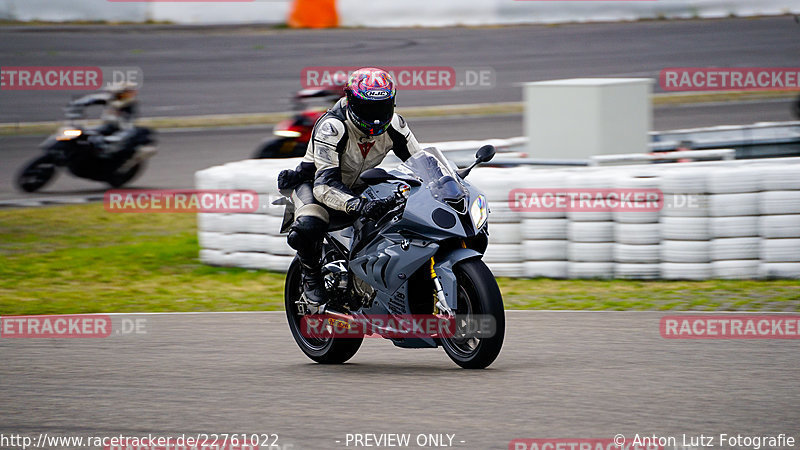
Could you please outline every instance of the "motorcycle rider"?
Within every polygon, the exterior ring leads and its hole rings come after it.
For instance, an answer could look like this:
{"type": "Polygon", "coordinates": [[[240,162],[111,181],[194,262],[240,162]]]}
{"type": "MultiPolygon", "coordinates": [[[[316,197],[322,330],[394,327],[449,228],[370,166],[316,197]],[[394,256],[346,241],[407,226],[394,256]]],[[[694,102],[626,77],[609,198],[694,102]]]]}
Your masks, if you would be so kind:
{"type": "Polygon", "coordinates": [[[102,124],[90,130],[95,134],[88,139],[100,152],[99,156],[102,158],[120,161],[131,157],[136,147],[132,145],[134,136],[144,131],[136,127],[134,123],[138,108],[137,96],[138,92],[136,85],[131,83],[119,83],[108,87],[105,91],[89,95],[72,102],[71,106],[82,108],[94,105],[102,105],[106,106],[101,116],[102,124]]]}
{"type": "Polygon", "coordinates": [[[301,163],[296,170],[286,170],[280,173],[278,183],[280,189],[293,189],[292,199],[296,209],[293,223],[288,234],[288,244],[297,251],[301,266],[303,291],[307,301],[315,306],[326,302],[322,273],[322,241],[330,221],[352,220],[359,216],[375,219],[382,217],[392,206],[391,199],[369,200],[359,196],[366,187],[359,177],[363,172],[380,164],[389,151],[393,151],[403,162],[420,150],[419,144],[403,118],[395,112],[396,85],[388,72],[375,68],[361,68],[351,74],[345,87],[345,95],[315,123],[310,145],[301,163]]]}

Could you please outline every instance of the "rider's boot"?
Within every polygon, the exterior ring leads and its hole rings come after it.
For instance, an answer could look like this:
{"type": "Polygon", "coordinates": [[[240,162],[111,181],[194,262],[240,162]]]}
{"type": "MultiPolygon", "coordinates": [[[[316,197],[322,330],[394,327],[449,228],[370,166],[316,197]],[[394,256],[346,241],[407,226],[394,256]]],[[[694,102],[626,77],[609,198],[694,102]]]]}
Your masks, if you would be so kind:
{"type": "Polygon", "coordinates": [[[315,251],[303,252],[298,252],[301,267],[302,283],[303,293],[308,303],[313,306],[319,306],[326,303],[327,299],[322,275],[321,248],[321,242],[313,246],[315,251]]]}

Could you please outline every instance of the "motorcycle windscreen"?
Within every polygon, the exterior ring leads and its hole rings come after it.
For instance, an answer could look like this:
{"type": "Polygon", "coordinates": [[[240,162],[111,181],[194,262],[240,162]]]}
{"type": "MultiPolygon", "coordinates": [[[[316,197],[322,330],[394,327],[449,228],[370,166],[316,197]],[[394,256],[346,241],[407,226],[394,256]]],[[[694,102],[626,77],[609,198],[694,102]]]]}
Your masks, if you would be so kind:
{"type": "Polygon", "coordinates": [[[451,200],[457,200],[466,196],[466,190],[462,184],[457,181],[452,169],[444,156],[438,149],[432,148],[428,148],[419,153],[414,154],[400,166],[401,171],[406,172],[410,172],[422,179],[424,186],[428,187],[434,197],[442,201],[451,200]]]}

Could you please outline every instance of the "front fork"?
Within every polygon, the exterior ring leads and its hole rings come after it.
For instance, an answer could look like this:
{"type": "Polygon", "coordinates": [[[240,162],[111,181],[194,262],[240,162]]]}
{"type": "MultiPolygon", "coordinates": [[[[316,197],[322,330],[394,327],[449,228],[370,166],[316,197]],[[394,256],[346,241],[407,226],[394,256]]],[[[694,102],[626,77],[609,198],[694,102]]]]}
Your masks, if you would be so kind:
{"type": "Polygon", "coordinates": [[[430,262],[431,279],[434,285],[434,295],[436,299],[434,313],[444,312],[446,316],[451,317],[455,316],[454,312],[447,303],[446,296],[443,287],[435,270],[435,261],[433,257],[431,257],[430,262]]]}

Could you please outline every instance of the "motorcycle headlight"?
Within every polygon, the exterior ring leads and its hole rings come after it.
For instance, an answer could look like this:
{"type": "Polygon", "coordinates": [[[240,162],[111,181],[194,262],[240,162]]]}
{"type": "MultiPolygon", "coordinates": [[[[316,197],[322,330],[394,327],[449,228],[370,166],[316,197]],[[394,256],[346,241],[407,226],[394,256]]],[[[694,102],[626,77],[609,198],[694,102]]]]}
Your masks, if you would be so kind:
{"type": "Polygon", "coordinates": [[[274,134],[281,137],[292,138],[296,138],[301,136],[301,133],[297,131],[289,130],[275,130],[274,134]]]}
{"type": "Polygon", "coordinates": [[[82,135],[82,131],[78,129],[64,129],[63,131],[62,129],[60,136],[58,136],[57,140],[71,140],[78,137],[82,135]]]}
{"type": "Polygon", "coordinates": [[[470,214],[473,221],[477,229],[480,229],[485,223],[488,218],[488,203],[483,195],[479,195],[474,201],[471,206],[470,210],[470,214]]]}

